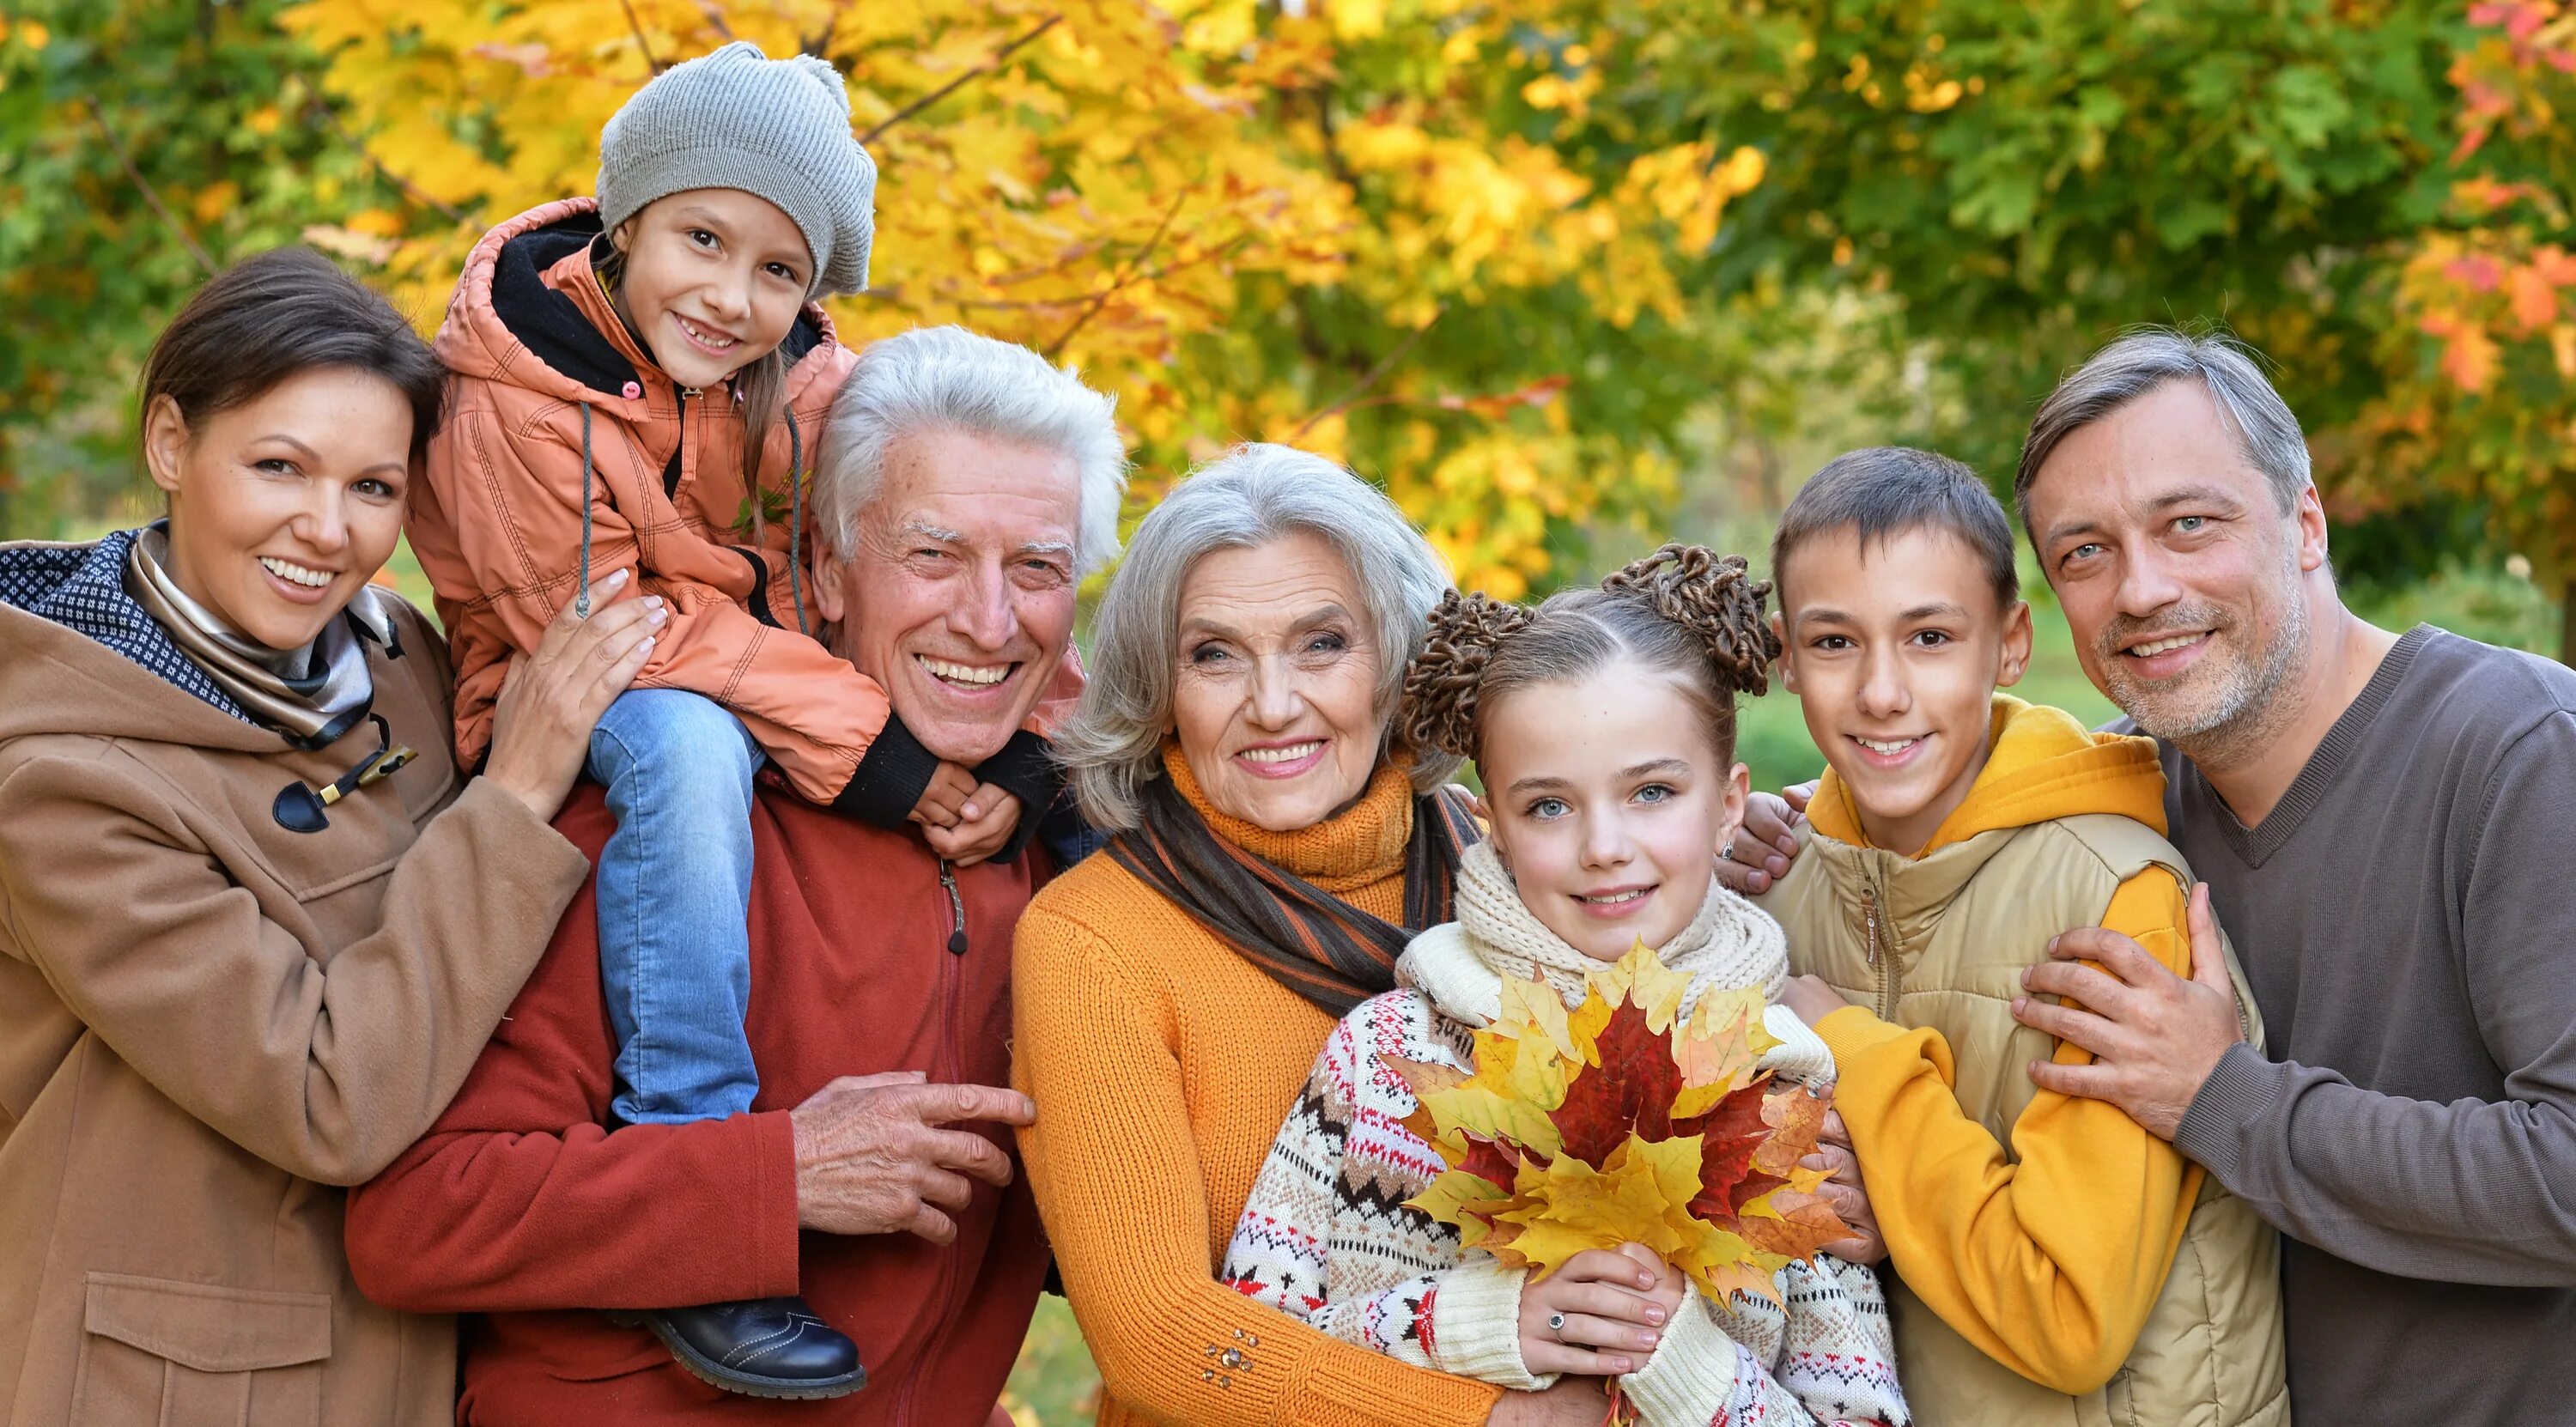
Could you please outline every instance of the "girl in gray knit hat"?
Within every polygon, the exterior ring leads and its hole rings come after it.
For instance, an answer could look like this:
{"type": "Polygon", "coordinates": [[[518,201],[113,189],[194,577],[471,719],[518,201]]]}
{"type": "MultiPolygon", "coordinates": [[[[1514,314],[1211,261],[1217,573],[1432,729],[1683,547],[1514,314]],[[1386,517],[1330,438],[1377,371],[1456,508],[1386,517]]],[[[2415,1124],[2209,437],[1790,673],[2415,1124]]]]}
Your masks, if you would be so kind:
{"type": "MultiPolygon", "coordinates": [[[[471,254],[436,347],[452,374],[452,417],[433,443],[409,528],[455,648],[459,750],[468,766],[483,751],[512,661],[531,651],[558,610],[607,574],[633,572],[626,593],[661,595],[666,618],[642,673],[599,722],[588,764],[619,824],[596,865],[602,980],[617,1046],[612,1124],[678,1123],[748,1110],[759,1083],[742,1020],[748,1001],[752,778],[769,761],[802,796],[891,828],[910,820],[947,830],[945,852],[971,860],[1003,849],[1030,794],[982,792],[976,774],[932,758],[889,719],[885,692],[817,640],[806,593],[804,462],[853,360],[813,298],[865,288],[872,231],[873,162],[854,137],[842,76],[818,57],[770,59],[751,43],[734,43],[654,77],[607,123],[595,199],[551,202],[500,225],[471,254]]],[[[837,1397],[865,1381],[854,1345],[792,1297],[666,1310],[643,1319],[688,1369],[723,1388],[768,1397],[837,1397]]]]}

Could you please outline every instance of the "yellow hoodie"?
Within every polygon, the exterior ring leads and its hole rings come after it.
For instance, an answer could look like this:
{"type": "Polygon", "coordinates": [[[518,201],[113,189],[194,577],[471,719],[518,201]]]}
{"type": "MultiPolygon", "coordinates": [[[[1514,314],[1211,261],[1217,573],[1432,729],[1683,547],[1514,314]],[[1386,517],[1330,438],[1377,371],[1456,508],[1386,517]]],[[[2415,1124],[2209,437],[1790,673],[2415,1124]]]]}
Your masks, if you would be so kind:
{"type": "MultiPolygon", "coordinates": [[[[1901,1028],[1855,1005],[1826,1016],[1817,1027],[1841,1070],[1836,1102],[1858,1148],[1879,1225],[1904,1284],[1959,1334],[2014,1372],[2059,1392],[2082,1395],[2099,1389],[2131,1354],[2172,1264],[2204,1172],[2109,1103],[2040,1090],[2011,1125],[2011,1152],[1960,1106],[1951,1047],[1937,1030],[1901,1028]]],[[[1983,833],[2083,814],[2117,813],[2164,834],[2163,779],[2152,739],[2092,733],[2062,711],[1998,694],[1994,698],[1989,759],[1964,802],[1946,819],[1914,862],[1983,833]]],[[[2127,934],[2177,974],[2190,975],[2185,896],[2172,874],[2153,866],[2117,886],[2099,925],[2127,934]]],[[[1846,785],[1828,770],[1808,811],[1816,835],[1868,847],[1846,785]]],[[[2061,1042],[2053,1058],[2063,1064],[2087,1063],[2089,1054],[2061,1042]]]]}

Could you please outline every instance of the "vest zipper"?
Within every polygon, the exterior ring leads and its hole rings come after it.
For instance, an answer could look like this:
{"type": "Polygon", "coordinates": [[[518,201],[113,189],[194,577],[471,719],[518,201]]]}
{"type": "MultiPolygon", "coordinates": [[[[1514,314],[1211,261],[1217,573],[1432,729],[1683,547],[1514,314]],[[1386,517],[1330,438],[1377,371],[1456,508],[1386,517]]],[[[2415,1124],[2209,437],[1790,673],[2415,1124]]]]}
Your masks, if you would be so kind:
{"type": "Polygon", "coordinates": [[[949,903],[951,914],[951,926],[947,942],[947,950],[954,955],[964,955],[968,948],[968,942],[965,912],[952,865],[943,858],[939,863],[939,878],[949,903]]]}
{"type": "Polygon", "coordinates": [[[1865,928],[1865,956],[1867,964],[1877,970],[1879,983],[1879,1003],[1877,1014],[1884,1020],[1893,1020],[1895,1012],[1895,994],[1894,957],[1881,946],[1877,899],[1874,888],[1865,888],[1862,897],[1865,928]]]}

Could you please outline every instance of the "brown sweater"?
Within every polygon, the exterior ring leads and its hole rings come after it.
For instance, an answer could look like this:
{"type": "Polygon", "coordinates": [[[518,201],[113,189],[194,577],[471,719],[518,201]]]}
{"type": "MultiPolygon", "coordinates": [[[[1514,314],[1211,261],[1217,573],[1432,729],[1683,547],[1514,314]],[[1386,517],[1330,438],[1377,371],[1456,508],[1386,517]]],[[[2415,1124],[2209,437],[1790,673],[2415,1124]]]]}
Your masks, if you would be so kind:
{"type": "Polygon", "coordinates": [[[2172,839],[2210,886],[2266,1023],[2268,1052],[2234,1047],[2190,1107],[2175,1143],[2284,1232],[2284,1307],[2293,1416],[2314,1424],[2539,1424],[2576,1420],[2576,901],[2569,898],[2569,850],[2576,847],[2576,672],[2421,626],[2402,637],[2266,819],[2244,829],[2188,759],[2164,749],[2172,839]]]}
{"type": "MultiPolygon", "coordinates": [[[[1406,1366],[1240,1296],[1216,1275],[1261,1164],[1334,1023],[1104,855],[1092,857],[1043,890],[1020,923],[1015,946],[1015,1083],[1037,1101],[1037,1124],[1021,1133],[1022,1150],[1071,1301],[1105,1381],[1100,1427],[1149,1422],[1260,1423],[1280,1427],[1463,1427],[1484,1422],[1500,1393],[1497,1387],[1406,1366]]],[[[1400,770],[1381,768],[1359,805],[1313,829],[1274,835],[1211,811],[1175,756],[1178,784],[1218,833],[1375,915],[1401,916],[1404,851],[1411,828],[1410,788],[1400,770]]]]}
{"type": "Polygon", "coordinates": [[[376,708],[418,759],[334,805],[324,830],[292,832],[272,816],[273,799],[291,781],[329,782],[379,745],[371,724],[312,754],[170,682],[190,669],[127,610],[125,653],[59,621],[117,622],[114,541],[102,547],[0,546],[0,1420],[13,1424],[168,1422],[436,1427],[452,1415],[453,1331],[447,1318],[406,1316],[365,1300],[342,1252],[343,1190],[387,1164],[427,1127],[458,1088],[587,870],[582,856],[509,794],[460,778],[448,755],[447,667],[436,634],[406,609],[399,658],[371,646],[376,708]]]}

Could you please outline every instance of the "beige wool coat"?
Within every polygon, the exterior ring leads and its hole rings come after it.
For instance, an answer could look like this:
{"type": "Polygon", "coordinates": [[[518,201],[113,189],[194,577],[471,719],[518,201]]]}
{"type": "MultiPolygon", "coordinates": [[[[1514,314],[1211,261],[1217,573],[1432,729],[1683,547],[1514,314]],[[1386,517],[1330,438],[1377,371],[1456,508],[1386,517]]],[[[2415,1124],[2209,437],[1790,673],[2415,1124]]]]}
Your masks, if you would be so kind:
{"type": "MultiPolygon", "coordinates": [[[[342,1246],[343,1188],[373,1176],[427,1128],[459,1087],[588,871],[577,851],[507,792],[461,778],[449,754],[448,665],[438,636],[407,606],[397,619],[401,657],[370,645],[378,711],[419,757],[389,778],[348,795],[311,834],[279,825],[271,806],[290,780],[327,784],[379,744],[371,722],[315,754],[217,708],[87,635],[0,601],[0,1425],[432,1426],[453,1420],[453,1325],[373,1307],[354,1288],[342,1246]]],[[[0,564],[29,548],[0,546],[0,564]]]]}

